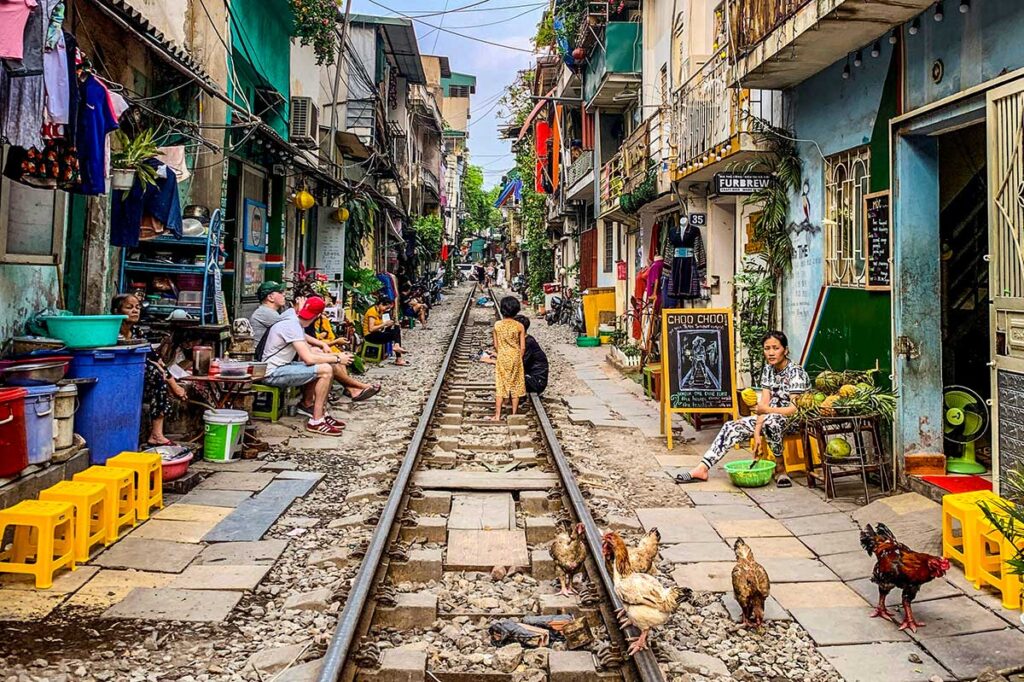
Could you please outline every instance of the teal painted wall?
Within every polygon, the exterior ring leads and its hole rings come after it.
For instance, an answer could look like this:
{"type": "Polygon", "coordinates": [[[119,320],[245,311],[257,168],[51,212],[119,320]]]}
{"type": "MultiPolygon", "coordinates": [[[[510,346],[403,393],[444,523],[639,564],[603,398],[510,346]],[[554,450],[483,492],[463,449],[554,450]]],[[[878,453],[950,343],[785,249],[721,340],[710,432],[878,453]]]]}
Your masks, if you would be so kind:
{"type": "Polygon", "coordinates": [[[634,22],[610,22],[606,27],[604,45],[599,43],[592,51],[587,61],[584,76],[584,99],[588,101],[593,98],[605,73],[639,73],[642,69],[642,40],[640,30],[641,24],[634,22]]]}
{"type": "Polygon", "coordinates": [[[0,340],[25,334],[24,324],[33,315],[41,310],[58,305],[59,285],[56,266],[19,265],[15,264],[0,264],[0,300],[4,301],[0,309],[0,340]]]}
{"type": "MultiPolygon", "coordinates": [[[[264,113],[262,118],[287,140],[288,132],[288,109],[290,93],[290,34],[292,26],[290,6],[286,0],[231,0],[231,43],[236,74],[249,102],[257,111],[261,108],[254,104],[253,93],[256,87],[272,86],[286,99],[276,110],[264,113]]],[[[230,86],[231,95],[237,101],[243,101],[234,87],[230,86]]]]}

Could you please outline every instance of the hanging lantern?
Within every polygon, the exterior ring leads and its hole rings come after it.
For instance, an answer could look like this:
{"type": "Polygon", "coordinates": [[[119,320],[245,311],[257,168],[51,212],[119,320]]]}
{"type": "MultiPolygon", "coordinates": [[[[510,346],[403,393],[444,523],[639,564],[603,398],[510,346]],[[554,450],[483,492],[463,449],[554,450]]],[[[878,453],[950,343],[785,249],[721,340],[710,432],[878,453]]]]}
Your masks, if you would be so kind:
{"type": "Polygon", "coordinates": [[[315,197],[304,189],[296,192],[293,202],[298,209],[304,211],[308,210],[316,205],[315,197]]]}
{"type": "Polygon", "coordinates": [[[349,210],[345,207],[339,207],[334,213],[334,221],[341,223],[347,222],[350,216],[349,210]]]}

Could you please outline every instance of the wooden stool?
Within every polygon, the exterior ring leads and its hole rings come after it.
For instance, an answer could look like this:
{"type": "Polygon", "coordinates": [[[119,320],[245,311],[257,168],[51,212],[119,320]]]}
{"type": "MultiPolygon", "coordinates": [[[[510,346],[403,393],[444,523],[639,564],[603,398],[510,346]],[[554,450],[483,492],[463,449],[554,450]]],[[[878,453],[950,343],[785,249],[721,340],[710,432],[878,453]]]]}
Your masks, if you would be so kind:
{"type": "Polygon", "coordinates": [[[13,548],[6,552],[0,552],[0,572],[34,575],[36,589],[49,589],[53,584],[53,575],[61,568],[66,566],[75,571],[74,530],[74,506],[67,502],[27,500],[0,512],[0,539],[5,533],[8,526],[15,527],[13,548]],[[34,559],[30,564],[28,558],[34,559]]]}
{"type": "Polygon", "coordinates": [[[73,480],[78,481],[103,483],[107,491],[105,491],[108,508],[113,509],[114,513],[108,515],[106,544],[110,545],[118,539],[120,529],[127,525],[134,527],[136,523],[136,516],[134,483],[135,473],[130,469],[97,465],[74,475],[73,480]]]}
{"type": "Polygon", "coordinates": [[[123,452],[107,460],[106,465],[120,467],[132,470],[135,474],[135,500],[137,519],[144,520],[149,518],[151,508],[163,509],[162,486],[162,458],[158,453],[136,452],[123,452]]]}
{"type": "Polygon", "coordinates": [[[991,491],[975,491],[963,493],[943,495],[942,504],[942,556],[957,561],[962,565],[966,579],[978,586],[976,578],[980,558],[985,553],[976,551],[977,547],[976,539],[980,536],[979,523],[985,520],[978,503],[982,501],[994,502],[1000,499],[991,491]],[[954,535],[953,520],[959,524],[960,536],[954,535]]]}
{"type": "Polygon", "coordinates": [[[85,563],[90,557],[90,550],[94,545],[105,542],[108,517],[116,513],[116,509],[107,505],[106,487],[102,483],[86,482],[62,481],[38,494],[41,501],[67,502],[73,505],[75,514],[75,537],[74,541],[76,562],[85,563]]]}
{"type": "MultiPolygon", "coordinates": [[[[1008,560],[1016,558],[1020,549],[1024,546],[1024,540],[1018,540],[1016,544],[1006,539],[1001,532],[985,518],[978,520],[978,531],[973,538],[965,538],[965,546],[973,546],[973,551],[978,558],[975,565],[975,587],[979,588],[983,585],[989,585],[999,590],[1002,596],[1002,606],[1007,609],[1018,611],[1021,607],[1021,592],[1022,588],[1021,577],[1014,574],[1008,560]],[[988,554],[990,548],[997,549],[991,559],[988,554]]],[[[1017,533],[1024,532],[1024,528],[1017,527],[1017,533]]],[[[1007,517],[1007,523],[1014,522],[1007,517]]]]}

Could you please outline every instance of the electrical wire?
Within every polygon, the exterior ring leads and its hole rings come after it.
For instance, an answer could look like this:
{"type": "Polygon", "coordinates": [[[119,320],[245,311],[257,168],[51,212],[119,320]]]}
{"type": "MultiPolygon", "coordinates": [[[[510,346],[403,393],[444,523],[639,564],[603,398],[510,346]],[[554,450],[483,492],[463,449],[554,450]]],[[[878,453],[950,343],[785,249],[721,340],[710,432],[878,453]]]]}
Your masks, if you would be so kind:
{"type": "Polygon", "coordinates": [[[413,16],[401,13],[375,0],[367,0],[372,4],[394,13],[402,17],[425,25],[431,28],[469,40],[509,50],[530,54],[534,54],[534,50],[521,48],[480,38],[450,30],[422,20],[413,16]]]}
{"type": "Polygon", "coordinates": [[[446,18],[448,8],[449,0],[445,0],[444,8],[437,31],[434,38],[434,42],[431,51],[432,52],[436,51],[437,43],[440,36],[440,32],[443,30],[442,27],[446,18]]]}

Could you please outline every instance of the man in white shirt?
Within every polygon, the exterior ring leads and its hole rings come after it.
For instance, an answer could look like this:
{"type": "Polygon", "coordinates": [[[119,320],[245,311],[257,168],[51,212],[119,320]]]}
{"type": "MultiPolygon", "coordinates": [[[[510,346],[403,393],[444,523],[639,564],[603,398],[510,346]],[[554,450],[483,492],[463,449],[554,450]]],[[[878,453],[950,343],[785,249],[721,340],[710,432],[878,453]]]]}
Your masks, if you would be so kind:
{"type": "MultiPolygon", "coordinates": [[[[285,288],[283,284],[273,281],[264,281],[257,290],[257,294],[260,304],[250,317],[250,324],[252,328],[254,340],[257,346],[269,329],[292,311],[286,309],[285,288]]],[[[305,338],[307,343],[312,347],[323,352],[332,352],[329,345],[307,334],[305,338]]],[[[295,310],[302,308],[306,298],[300,296],[294,302],[295,310]]]]}
{"type": "Polygon", "coordinates": [[[345,354],[327,353],[311,349],[304,331],[322,312],[325,306],[323,299],[316,297],[309,297],[295,315],[286,315],[268,330],[263,359],[267,364],[267,375],[261,380],[264,384],[281,387],[303,387],[306,405],[312,404],[311,415],[305,428],[309,431],[328,436],[340,436],[345,425],[326,414],[326,403],[336,369],[350,361],[352,356],[345,354]]]}

